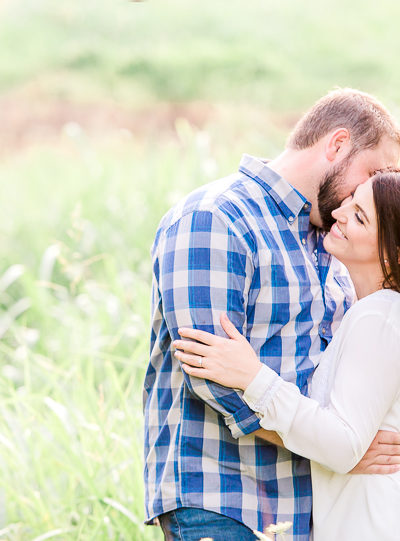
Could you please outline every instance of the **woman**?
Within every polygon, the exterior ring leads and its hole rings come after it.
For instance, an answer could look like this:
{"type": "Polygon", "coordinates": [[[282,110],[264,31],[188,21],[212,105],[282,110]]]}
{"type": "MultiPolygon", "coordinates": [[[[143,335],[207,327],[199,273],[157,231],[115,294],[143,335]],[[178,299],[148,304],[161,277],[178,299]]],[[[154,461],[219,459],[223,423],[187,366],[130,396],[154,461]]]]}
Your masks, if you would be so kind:
{"type": "Polygon", "coordinates": [[[337,220],[324,240],[325,248],[347,266],[359,300],[346,314],[330,345],[322,355],[313,379],[311,398],[303,397],[296,386],[283,380],[271,369],[261,363],[251,347],[224,314],[220,321],[231,340],[193,329],[180,329],[180,336],[198,341],[175,341],[176,354],[187,374],[215,381],[226,386],[243,390],[245,400],[254,411],[259,412],[263,429],[277,431],[287,449],[311,459],[313,490],[313,541],[348,541],[367,540],[392,541],[400,538],[397,513],[400,506],[400,471],[384,476],[347,474],[362,458],[379,429],[400,431],[400,171],[378,173],[362,185],[331,214],[337,220]]]}

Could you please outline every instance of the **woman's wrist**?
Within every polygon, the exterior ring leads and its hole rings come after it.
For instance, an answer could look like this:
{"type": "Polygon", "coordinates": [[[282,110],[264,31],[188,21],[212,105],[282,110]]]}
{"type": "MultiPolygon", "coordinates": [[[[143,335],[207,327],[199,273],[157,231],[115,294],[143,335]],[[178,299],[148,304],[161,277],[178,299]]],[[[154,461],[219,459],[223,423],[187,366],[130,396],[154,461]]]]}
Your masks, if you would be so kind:
{"type": "Polygon", "coordinates": [[[271,397],[271,393],[275,392],[278,388],[283,380],[278,375],[276,372],[264,364],[261,363],[261,368],[257,374],[246,388],[244,393],[243,398],[250,408],[257,412],[261,412],[264,410],[264,406],[271,397]]]}
{"type": "Polygon", "coordinates": [[[242,391],[246,391],[247,387],[252,383],[257,376],[263,366],[261,362],[257,363],[259,364],[254,364],[251,368],[246,374],[244,378],[241,387],[242,391]]]}

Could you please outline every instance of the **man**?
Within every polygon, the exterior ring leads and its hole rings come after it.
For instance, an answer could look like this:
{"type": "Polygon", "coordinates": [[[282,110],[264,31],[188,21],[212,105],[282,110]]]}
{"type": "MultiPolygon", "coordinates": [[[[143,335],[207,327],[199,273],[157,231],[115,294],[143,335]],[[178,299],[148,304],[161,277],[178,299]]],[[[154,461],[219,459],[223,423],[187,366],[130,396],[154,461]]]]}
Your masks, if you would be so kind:
{"type": "MultiPolygon", "coordinates": [[[[353,300],[353,291],[345,269],[323,250],[321,230],[332,225],[331,211],[375,170],[398,164],[400,152],[400,133],[388,111],[373,97],[359,91],[345,89],[332,92],[317,102],[295,127],[283,152],[269,163],[244,155],[238,173],[200,188],[171,210],[162,220],[153,247],[154,268],[151,357],[145,383],[145,471],[147,520],[150,524],[158,517],[167,540],[197,541],[204,536],[220,541],[228,536],[245,541],[255,540],[253,529],[261,531],[271,523],[287,521],[294,523],[287,539],[306,541],[310,537],[311,487],[308,461],[268,442],[279,443],[275,435],[260,429],[258,416],[243,402],[241,393],[183,374],[170,346],[180,326],[189,326],[220,334],[219,315],[223,310],[250,342],[262,361],[276,370],[282,377],[297,384],[302,393],[306,394],[321,350],[325,349],[345,312],[353,300]]],[[[358,467],[358,473],[388,472],[395,466],[380,466],[396,462],[394,443],[400,443],[399,435],[381,434],[358,467]]]]}

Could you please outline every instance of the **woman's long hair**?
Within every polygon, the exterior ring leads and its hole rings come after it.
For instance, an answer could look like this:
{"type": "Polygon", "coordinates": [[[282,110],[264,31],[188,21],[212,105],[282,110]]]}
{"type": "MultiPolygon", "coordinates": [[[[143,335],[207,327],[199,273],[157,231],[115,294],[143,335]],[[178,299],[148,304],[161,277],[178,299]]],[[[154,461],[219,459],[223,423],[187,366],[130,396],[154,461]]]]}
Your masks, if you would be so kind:
{"type": "Polygon", "coordinates": [[[400,170],[391,169],[377,172],[372,178],[373,197],[377,216],[378,236],[379,258],[384,277],[383,288],[390,289],[400,292],[400,265],[399,261],[400,257],[400,170]]]}

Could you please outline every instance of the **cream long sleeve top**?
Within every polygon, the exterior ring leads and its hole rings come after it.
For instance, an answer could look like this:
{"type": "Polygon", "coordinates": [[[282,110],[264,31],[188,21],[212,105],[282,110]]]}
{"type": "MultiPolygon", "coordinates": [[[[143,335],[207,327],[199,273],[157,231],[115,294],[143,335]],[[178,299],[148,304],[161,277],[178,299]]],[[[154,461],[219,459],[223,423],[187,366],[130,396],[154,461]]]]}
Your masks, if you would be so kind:
{"type": "Polygon", "coordinates": [[[355,541],[359,539],[365,541],[400,541],[397,512],[400,508],[400,473],[385,476],[347,474],[363,457],[379,429],[400,431],[400,294],[390,290],[380,290],[357,302],[346,314],[332,341],[322,356],[313,378],[311,398],[302,396],[296,386],[283,380],[272,370],[264,365],[244,393],[244,398],[250,407],[262,416],[261,427],[278,432],[288,449],[312,460],[314,541],[355,541]]]}

